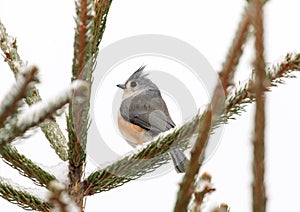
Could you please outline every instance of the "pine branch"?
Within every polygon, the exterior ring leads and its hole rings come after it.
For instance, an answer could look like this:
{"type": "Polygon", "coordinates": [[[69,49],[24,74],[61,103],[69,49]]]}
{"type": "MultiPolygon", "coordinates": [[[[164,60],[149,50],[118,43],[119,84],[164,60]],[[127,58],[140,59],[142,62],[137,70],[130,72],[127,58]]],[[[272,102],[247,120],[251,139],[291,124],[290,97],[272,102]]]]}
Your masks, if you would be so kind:
{"type": "Polygon", "coordinates": [[[1,148],[0,147],[0,152],[1,156],[5,161],[6,163],[12,167],[20,172],[20,174],[30,179],[36,184],[44,187],[48,187],[48,186],[51,181],[57,179],[52,175],[45,171],[28,158],[18,152],[16,148],[8,145],[1,148]]]}
{"type": "MultiPolygon", "coordinates": [[[[76,6],[76,27],[74,43],[74,52],[72,72],[72,80],[77,79],[85,80],[90,83],[92,83],[92,74],[95,64],[96,57],[98,53],[98,49],[105,29],[107,15],[112,1],[102,0],[82,0],[75,2],[76,6]]],[[[86,157],[85,149],[86,151],[87,133],[90,121],[89,120],[90,96],[88,95],[85,101],[81,102],[80,104],[76,104],[76,102],[71,102],[69,109],[69,115],[67,119],[67,123],[69,134],[69,176],[71,184],[69,189],[70,193],[74,198],[79,207],[82,211],[83,199],[82,191],[83,189],[81,179],[83,174],[86,157]]]]}
{"type": "Polygon", "coordinates": [[[17,43],[16,39],[11,36],[8,35],[4,26],[0,20],[0,47],[2,50],[4,54],[5,62],[7,62],[10,68],[13,72],[16,77],[19,73],[21,68],[22,68],[25,66],[19,55],[17,51],[17,43]]]}
{"type": "Polygon", "coordinates": [[[91,51],[92,47],[91,42],[94,38],[92,33],[93,29],[93,13],[94,13],[93,9],[94,5],[92,0],[81,0],[79,1],[75,1],[76,9],[76,19],[75,17],[76,25],[74,43],[74,53],[72,71],[72,80],[78,79],[90,81],[91,79],[91,75],[92,71],[91,66],[87,67],[89,65],[91,65],[92,52],[91,51]]]}
{"type": "Polygon", "coordinates": [[[96,57],[98,53],[99,45],[102,39],[106,25],[107,16],[112,2],[112,0],[95,0],[95,4],[94,9],[95,13],[94,20],[93,37],[92,48],[92,54],[96,57]]]}
{"type": "Polygon", "coordinates": [[[0,196],[8,201],[17,205],[26,210],[33,210],[44,211],[46,212],[51,210],[51,206],[47,203],[36,197],[22,190],[15,188],[6,180],[2,178],[0,178],[0,196]]]}
{"type": "MultiPolygon", "coordinates": [[[[94,172],[87,177],[83,183],[85,190],[84,195],[91,195],[115,188],[155,170],[163,164],[167,163],[170,158],[163,155],[165,153],[171,148],[177,145],[184,149],[188,148],[190,138],[194,136],[195,130],[198,130],[197,126],[203,121],[204,116],[197,115],[192,121],[185,124],[173,132],[152,142],[136,153],[125,157],[102,169],[94,172]],[[144,160],[142,159],[152,158],[152,160],[144,160]]],[[[255,101],[252,91],[253,78],[251,77],[244,85],[231,90],[226,99],[225,104],[225,113],[219,117],[218,121],[215,121],[213,127],[215,128],[223,124],[228,123],[228,120],[234,119],[234,116],[239,115],[244,111],[245,106],[255,101]]],[[[300,70],[300,54],[292,55],[288,54],[285,60],[277,66],[270,67],[267,71],[268,87],[277,85],[282,82],[281,78],[291,77],[291,72],[300,70]]]]}
{"type": "MultiPolygon", "coordinates": [[[[77,25],[75,33],[74,47],[73,68],[72,67],[73,76],[72,80],[77,79],[85,80],[91,82],[92,68],[90,58],[91,60],[91,54],[90,50],[91,48],[92,32],[93,21],[92,17],[93,11],[93,6],[92,1],[86,0],[81,1],[76,1],[76,15],[77,13],[76,23],[77,25]]],[[[84,105],[80,104],[70,104],[68,126],[69,132],[71,132],[69,135],[69,156],[70,164],[75,167],[81,167],[85,162],[85,151],[87,130],[89,121],[88,120],[88,108],[89,110],[88,98],[84,103],[84,105]]]]}
{"type": "MultiPolygon", "coordinates": [[[[5,60],[16,77],[25,66],[24,62],[21,59],[18,53],[17,48],[17,43],[16,39],[8,35],[4,26],[0,20],[0,47],[4,54],[5,60]]],[[[50,146],[55,150],[57,154],[62,160],[66,161],[68,158],[67,142],[65,137],[62,132],[55,120],[46,120],[44,124],[41,127],[42,131],[50,143],[50,146]]],[[[42,100],[40,96],[38,91],[35,86],[32,86],[26,96],[26,101],[28,105],[34,104],[42,100]]]]}
{"type": "Polygon", "coordinates": [[[58,155],[61,160],[66,161],[68,160],[68,149],[66,137],[65,137],[55,119],[46,119],[42,124],[41,122],[40,127],[45,136],[49,142],[52,149],[54,149],[56,154],[58,155]]]}
{"type": "MultiPolygon", "coordinates": [[[[73,96],[74,90],[85,90],[86,84],[81,82],[74,81],[68,90],[62,93],[57,97],[46,102],[40,102],[32,106],[29,110],[24,112],[17,120],[17,124],[19,127],[14,130],[11,135],[10,138],[14,137],[21,132],[25,131],[32,126],[35,126],[35,123],[40,123],[44,117],[51,117],[53,113],[59,108],[66,103],[70,101],[73,96]]],[[[17,150],[13,147],[7,145],[1,147],[0,150],[1,157],[11,166],[19,170],[21,174],[31,179],[36,183],[42,186],[48,187],[49,182],[56,178],[42,169],[29,159],[23,155],[19,154],[17,150]]],[[[84,91],[81,96],[85,95],[84,91]]]]}
{"type": "MultiPolygon", "coordinates": [[[[92,74],[95,64],[95,59],[99,49],[99,45],[102,39],[106,24],[107,17],[112,0],[96,0],[94,1],[76,1],[76,12],[77,16],[76,21],[77,27],[75,33],[75,35],[73,65],[72,71],[73,75],[72,80],[76,79],[87,80],[88,82],[92,82],[92,74]]],[[[89,123],[88,117],[89,103],[89,99],[88,97],[84,105],[70,105],[69,124],[70,130],[73,130],[69,139],[71,142],[69,145],[77,150],[69,150],[75,154],[70,158],[75,165],[77,166],[85,161],[85,156],[84,152],[86,144],[86,133],[89,123]],[[73,158],[75,158],[73,162],[73,158]],[[71,126],[76,125],[78,126],[71,126]]]]}
{"type": "Polygon", "coordinates": [[[21,74],[19,74],[19,75],[16,82],[3,99],[0,105],[0,128],[1,128],[8,117],[15,113],[18,107],[18,103],[23,99],[26,94],[26,92],[31,82],[37,81],[36,76],[35,76],[38,69],[35,67],[30,67],[21,74]]]}
{"type": "Polygon", "coordinates": [[[254,177],[252,185],[252,189],[253,209],[254,212],[262,212],[266,211],[266,197],[264,177],[265,169],[265,160],[264,162],[265,154],[265,95],[264,97],[266,75],[265,71],[264,48],[264,39],[263,34],[264,30],[263,25],[263,4],[262,0],[252,0],[250,3],[251,22],[254,27],[255,35],[255,51],[256,57],[254,62],[255,74],[254,88],[256,100],[255,125],[255,131],[253,139],[253,154],[254,158],[253,165],[253,173],[254,177]]]}
{"type": "Polygon", "coordinates": [[[172,147],[177,146],[186,149],[187,147],[189,138],[191,138],[195,131],[195,129],[197,130],[199,122],[199,117],[197,117],[172,133],[164,137],[160,137],[154,142],[149,143],[146,147],[134,154],[126,156],[114,163],[108,166],[101,170],[95,172],[90,175],[83,183],[85,190],[84,195],[92,195],[103,191],[107,191],[113,188],[123,185],[123,184],[132,180],[137,179],[142,176],[155,170],[155,169],[168,162],[170,159],[167,153],[172,147]]]}
{"type": "MultiPolygon", "coordinates": [[[[71,195],[82,212],[83,210],[83,198],[81,184],[80,184],[84,169],[86,158],[86,151],[87,134],[89,122],[89,94],[87,98],[79,104],[73,101],[69,104],[69,115],[67,118],[67,123],[69,135],[69,140],[68,144],[69,148],[69,180],[70,178],[69,194],[71,195]]],[[[72,80],[78,79],[85,80],[91,84],[93,66],[92,65],[91,41],[93,40],[92,30],[93,28],[93,1],[89,0],[81,0],[79,1],[75,1],[76,9],[76,26],[74,42],[74,53],[72,71],[72,80]]]]}
{"type": "MultiPolygon", "coordinates": [[[[254,75],[252,75],[249,80],[242,85],[238,85],[236,89],[232,89],[226,100],[226,117],[224,115],[221,123],[226,123],[230,119],[234,120],[236,115],[241,115],[241,112],[245,112],[245,107],[255,101],[254,86],[254,75]]],[[[271,87],[275,87],[279,85],[284,83],[284,78],[293,78],[292,72],[300,70],[300,54],[291,55],[293,54],[287,54],[284,60],[280,63],[271,67],[267,68],[266,72],[265,89],[268,91],[271,87]]]]}
{"type": "Polygon", "coordinates": [[[76,81],[72,83],[71,87],[64,92],[60,94],[56,97],[46,102],[39,102],[33,105],[26,111],[20,114],[15,118],[6,123],[4,128],[0,128],[0,148],[7,144],[11,142],[18,137],[22,136],[26,131],[34,127],[36,127],[40,124],[46,119],[52,118],[54,113],[59,109],[61,109],[65,104],[69,103],[71,99],[75,89],[83,88],[83,84],[76,81]]]}

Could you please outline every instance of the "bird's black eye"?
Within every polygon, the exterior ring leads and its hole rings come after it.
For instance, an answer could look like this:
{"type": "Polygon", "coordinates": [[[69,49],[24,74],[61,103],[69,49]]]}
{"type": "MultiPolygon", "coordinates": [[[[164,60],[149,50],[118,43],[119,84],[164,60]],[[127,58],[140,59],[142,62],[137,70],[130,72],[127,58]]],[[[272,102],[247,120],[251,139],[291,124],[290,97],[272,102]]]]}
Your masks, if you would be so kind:
{"type": "Polygon", "coordinates": [[[136,87],[137,83],[134,81],[132,81],[130,85],[132,86],[130,87],[136,87]]]}

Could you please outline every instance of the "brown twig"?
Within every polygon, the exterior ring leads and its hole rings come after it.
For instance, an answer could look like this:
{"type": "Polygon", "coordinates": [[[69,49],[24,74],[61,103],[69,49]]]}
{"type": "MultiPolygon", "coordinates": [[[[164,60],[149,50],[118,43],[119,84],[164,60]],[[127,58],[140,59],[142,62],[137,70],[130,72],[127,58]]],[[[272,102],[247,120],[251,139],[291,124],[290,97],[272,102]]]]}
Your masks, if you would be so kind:
{"type": "Polygon", "coordinates": [[[252,0],[250,4],[251,6],[251,17],[252,23],[254,27],[255,33],[255,51],[256,57],[254,62],[255,72],[255,82],[254,86],[256,102],[255,123],[255,132],[253,140],[253,153],[254,157],[253,166],[253,173],[254,177],[252,187],[253,209],[254,212],[262,212],[266,211],[266,197],[264,180],[265,162],[264,164],[265,152],[265,146],[264,142],[265,132],[265,99],[264,92],[266,89],[266,79],[264,54],[263,33],[263,0],[252,0]]]}
{"type": "Polygon", "coordinates": [[[228,205],[224,203],[221,204],[217,207],[212,210],[211,212],[229,212],[230,210],[230,209],[228,205]]]}
{"type": "MultiPolygon", "coordinates": [[[[232,83],[232,81],[236,68],[243,53],[244,44],[245,44],[247,40],[250,23],[250,15],[248,5],[247,5],[245,9],[238,27],[237,31],[230,47],[227,54],[226,59],[222,66],[222,70],[220,72],[220,79],[222,83],[224,90],[226,96],[227,94],[227,89],[232,83]]],[[[267,2],[267,0],[263,0],[263,4],[267,2]]]]}
{"type": "Polygon", "coordinates": [[[199,158],[202,153],[204,148],[205,148],[206,142],[210,133],[211,126],[212,122],[212,112],[210,108],[206,113],[204,118],[203,125],[200,125],[198,136],[195,144],[192,150],[191,151],[191,156],[190,161],[188,164],[186,172],[182,181],[180,185],[180,189],[177,195],[177,199],[174,210],[175,212],[179,212],[186,211],[187,206],[192,195],[194,190],[193,186],[195,179],[195,177],[198,172],[200,168],[199,158]]]}
{"type": "MultiPolygon", "coordinates": [[[[239,26],[230,48],[228,51],[225,62],[223,64],[221,72],[220,71],[220,76],[223,87],[227,88],[229,83],[230,85],[233,77],[235,71],[243,52],[243,47],[247,39],[248,31],[249,31],[250,19],[248,9],[248,7],[246,7],[241,20],[239,24],[239,26]]],[[[226,93],[226,89],[225,90],[226,93]]]]}
{"type": "Polygon", "coordinates": [[[193,211],[200,212],[205,197],[209,194],[215,191],[216,191],[216,189],[212,187],[211,180],[211,175],[205,172],[206,173],[203,173],[199,180],[196,183],[194,194],[195,199],[194,200],[194,204],[192,204],[192,206],[191,210],[193,211]]]}
{"type": "MultiPolygon", "coordinates": [[[[236,36],[233,41],[232,45],[228,52],[227,58],[223,65],[223,69],[219,74],[221,83],[216,86],[211,102],[210,106],[204,119],[201,128],[203,128],[202,133],[204,135],[199,135],[197,140],[192,151],[190,163],[189,164],[185,175],[179,190],[175,207],[175,211],[179,211],[178,212],[186,210],[190,196],[191,198],[190,190],[193,186],[196,174],[197,174],[200,168],[199,160],[201,156],[205,150],[210,130],[219,115],[223,114],[224,112],[222,107],[224,99],[227,95],[227,91],[228,87],[232,84],[232,79],[234,76],[236,67],[242,54],[243,44],[245,43],[250,22],[250,19],[248,9],[246,9],[241,22],[240,22],[238,30],[236,36]],[[194,148],[200,148],[195,151],[194,152],[194,148]]],[[[267,1],[265,0],[261,2],[261,6],[267,1]]],[[[248,97],[246,95],[244,98],[248,97]]]]}
{"type": "Polygon", "coordinates": [[[83,68],[86,63],[85,58],[86,58],[86,54],[87,48],[86,50],[87,34],[87,10],[88,12],[87,5],[87,0],[83,0],[81,1],[80,10],[80,16],[79,14],[80,22],[81,22],[78,28],[78,51],[78,57],[76,58],[78,61],[77,65],[78,67],[77,71],[78,69],[77,77],[82,76],[81,72],[84,70],[83,68]]]}

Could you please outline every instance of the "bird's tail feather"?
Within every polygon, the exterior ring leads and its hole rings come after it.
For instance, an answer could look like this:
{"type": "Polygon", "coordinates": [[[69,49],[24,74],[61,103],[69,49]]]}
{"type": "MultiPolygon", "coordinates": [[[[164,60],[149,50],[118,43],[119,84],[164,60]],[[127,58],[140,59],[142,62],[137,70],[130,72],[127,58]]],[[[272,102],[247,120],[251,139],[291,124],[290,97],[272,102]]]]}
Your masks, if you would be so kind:
{"type": "Polygon", "coordinates": [[[175,169],[178,173],[184,173],[186,171],[186,167],[189,160],[186,157],[183,152],[179,148],[175,148],[175,149],[170,150],[170,152],[169,152],[173,162],[175,169]]]}

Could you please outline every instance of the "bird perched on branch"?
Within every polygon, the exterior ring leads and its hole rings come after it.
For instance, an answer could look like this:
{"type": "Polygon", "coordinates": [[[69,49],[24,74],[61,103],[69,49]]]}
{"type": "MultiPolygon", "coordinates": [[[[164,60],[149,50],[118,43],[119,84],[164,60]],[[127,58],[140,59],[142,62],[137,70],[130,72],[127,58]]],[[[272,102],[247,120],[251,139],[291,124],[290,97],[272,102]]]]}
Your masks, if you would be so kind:
{"type": "MultiPolygon", "coordinates": [[[[119,84],[116,86],[124,90],[121,104],[118,115],[118,125],[121,133],[127,142],[134,147],[140,144],[150,141],[160,133],[175,127],[175,124],[170,117],[168,109],[159,89],[143,72],[145,66],[141,66],[138,70],[133,73],[124,84],[119,84]]],[[[171,157],[177,172],[181,173],[185,172],[186,164],[188,161],[184,154],[178,147],[174,149],[170,149],[169,153],[171,157]]]]}

